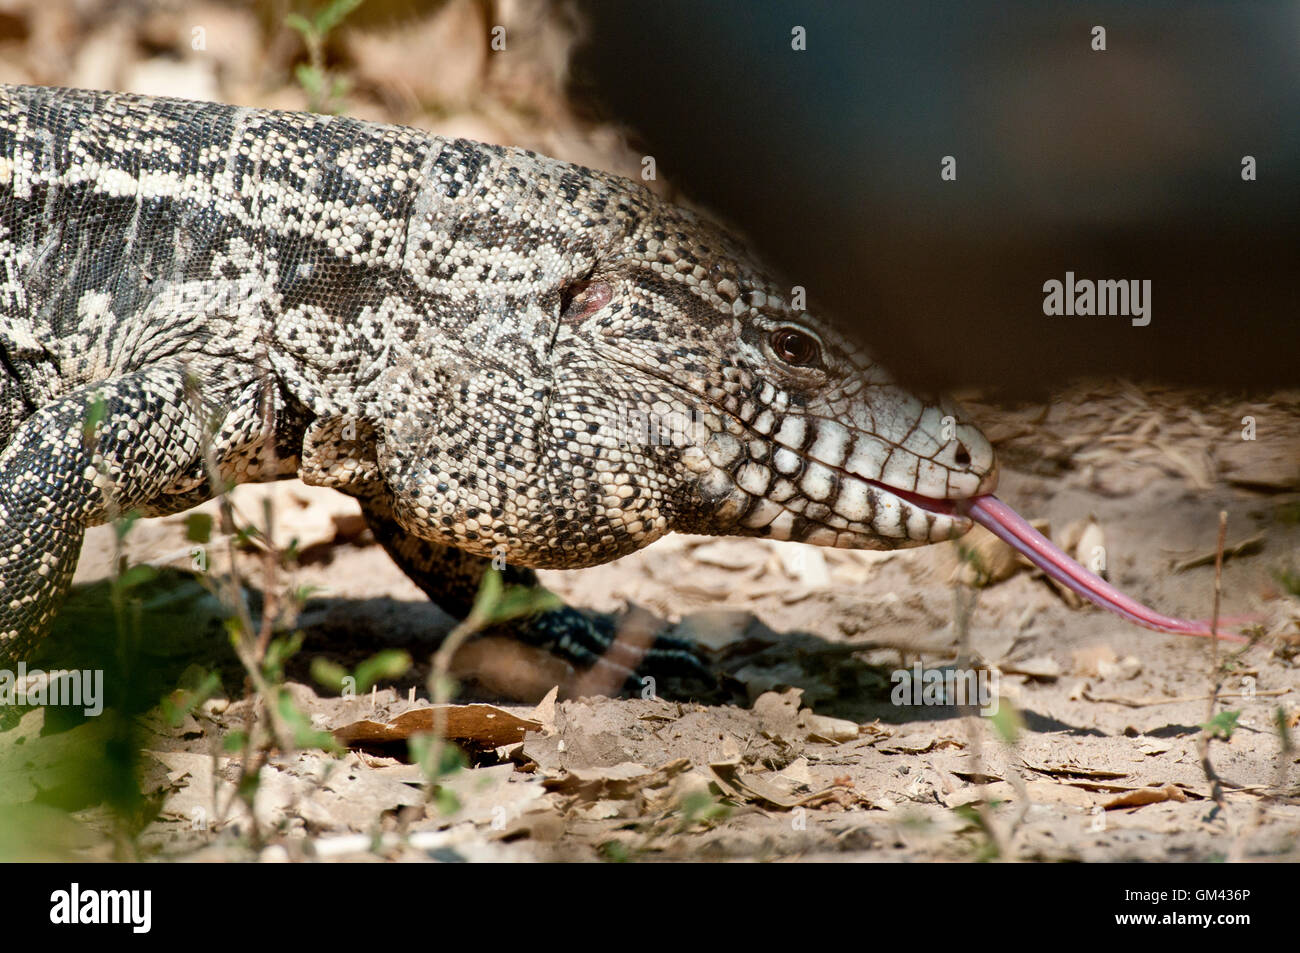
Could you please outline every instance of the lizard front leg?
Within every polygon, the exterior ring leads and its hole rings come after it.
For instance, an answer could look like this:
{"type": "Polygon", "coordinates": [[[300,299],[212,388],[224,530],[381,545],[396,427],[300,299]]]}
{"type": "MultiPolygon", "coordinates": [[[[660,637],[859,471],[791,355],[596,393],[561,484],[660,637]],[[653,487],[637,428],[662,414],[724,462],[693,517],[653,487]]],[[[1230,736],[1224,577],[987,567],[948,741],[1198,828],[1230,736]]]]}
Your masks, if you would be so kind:
{"type": "Polygon", "coordinates": [[[20,660],[29,655],[49,626],[71,582],[86,527],[147,504],[190,473],[202,480],[202,415],[186,397],[183,368],[152,368],[84,386],[35,411],[18,427],[0,454],[0,661],[20,660]]]}
{"type": "MultiPolygon", "coordinates": [[[[642,677],[686,676],[712,684],[716,678],[688,643],[661,634],[647,649],[635,669],[612,660],[607,654],[618,634],[615,620],[608,615],[584,613],[573,607],[565,606],[509,623],[509,635],[523,642],[543,648],[579,667],[612,666],[625,680],[627,690],[640,690],[642,677]]],[[[494,561],[490,558],[417,537],[403,529],[393,515],[390,496],[381,485],[348,492],[359,499],[366,522],[378,541],[403,572],[443,610],[460,619],[469,613],[484,575],[494,561]]],[[[540,586],[534,570],[507,564],[501,569],[506,585],[540,586]]]]}

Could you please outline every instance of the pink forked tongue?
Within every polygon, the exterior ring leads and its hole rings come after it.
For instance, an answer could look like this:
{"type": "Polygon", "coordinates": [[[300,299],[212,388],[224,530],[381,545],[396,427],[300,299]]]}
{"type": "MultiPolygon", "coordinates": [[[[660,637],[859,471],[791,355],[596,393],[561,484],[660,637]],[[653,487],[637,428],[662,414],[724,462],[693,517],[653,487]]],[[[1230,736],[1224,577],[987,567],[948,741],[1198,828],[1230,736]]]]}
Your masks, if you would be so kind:
{"type": "MultiPolygon", "coordinates": [[[[1209,624],[1163,615],[1130,598],[1076,562],[1055,546],[1007,505],[990,494],[958,503],[958,509],[1020,552],[1044,572],[1082,597],[1138,625],[1154,630],[1183,635],[1208,637],[1212,635],[1209,624]]],[[[1233,634],[1219,632],[1218,638],[1245,643],[1246,638],[1233,634]]]]}

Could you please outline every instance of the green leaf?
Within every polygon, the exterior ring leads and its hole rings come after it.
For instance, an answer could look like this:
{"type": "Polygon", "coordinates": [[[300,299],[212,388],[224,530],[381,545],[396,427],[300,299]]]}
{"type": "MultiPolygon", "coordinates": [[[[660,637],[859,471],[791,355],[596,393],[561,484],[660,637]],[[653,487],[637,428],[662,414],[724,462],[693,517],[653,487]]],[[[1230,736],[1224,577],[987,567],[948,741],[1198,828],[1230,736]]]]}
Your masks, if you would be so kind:
{"type": "Polygon", "coordinates": [[[541,587],[513,586],[506,589],[498,600],[490,619],[490,623],[495,624],[563,608],[564,602],[558,595],[541,587]]]}
{"type": "Polygon", "coordinates": [[[252,772],[242,777],[238,791],[241,798],[247,803],[251,805],[256,795],[260,781],[260,774],[257,772],[252,772]]]}
{"type": "Polygon", "coordinates": [[[959,560],[970,565],[975,575],[974,588],[986,588],[991,580],[991,574],[980,553],[974,548],[964,543],[958,543],[959,560]]]}
{"type": "Polygon", "coordinates": [[[348,672],[343,666],[321,657],[316,657],[312,659],[310,672],[312,679],[325,688],[338,692],[343,689],[343,679],[347,676],[348,672]]]}
{"type": "Polygon", "coordinates": [[[97,393],[92,400],[87,410],[86,418],[83,423],[83,439],[88,444],[95,439],[96,431],[106,417],[106,404],[102,393],[97,393]]]}
{"type": "Polygon", "coordinates": [[[1281,748],[1284,753],[1290,753],[1293,749],[1293,744],[1290,735],[1290,728],[1287,714],[1282,706],[1275,707],[1274,718],[1278,731],[1281,744],[1281,748]]]}
{"type": "Polygon", "coordinates": [[[439,812],[444,815],[453,814],[460,810],[462,805],[460,800],[454,792],[444,787],[440,787],[434,792],[433,799],[434,803],[439,812]]]}
{"type": "Polygon", "coordinates": [[[314,25],[316,29],[321,36],[327,35],[361,4],[362,0],[334,0],[316,14],[314,25]]]}
{"type": "Polygon", "coordinates": [[[248,525],[249,526],[237,527],[235,533],[237,544],[241,546],[246,545],[252,541],[261,537],[260,532],[256,526],[248,525]]]}
{"type": "Polygon", "coordinates": [[[1008,745],[1014,745],[1024,729],[1024,723],[1018,710],[1014,704],[1004,697],[998,697],[996,711],[986,716],[1000,738],[1008,745]]]}
{"type": "Polygon", "coordinates": [[[408,748],[413,762],[417,764],[428,781],[435,782],[465,768],[469,764],[463,752],[457,746],[443,742],[430,732],[411,736],[408,740],[408,748]],[[434,763],[435,752],[438,753],[437,763],[434,763]]]}
{"type": "Polygon", "coordinates": [[[342,750],[330,732],[316,729],[312,724],[309,717],[300,710],[287,690],[280,690],[276,702],[276,708],[285,724],[292,730],[294,744],[299,748],[318,748],[328,751],[342,750]]]}
{"type": "Polygon", "coordinates": [[[186,516],[186,537],[188,541],[204,544],[210,542],[213,523],[213,517],[206,513],[192,513],[186,516]]]}
{"type": "Polygon", "coordinates": [[[615,863],[628,863],[631,859],[631,855],[629,850],[626,845],[618,841],[607,841],[599,845],[599,851],[607,861],[615,863]]]}
{"type": "Polygon", "coordinates": [[[485,619],[490,618],[501,596],[503,585],[501,573],[494,569],[490,569],[483,575],[470,613],[485,619]]]}
{"type": "Polygon", "coordinates": [[[972,804],[962,804],[952,809],[953,813],[968,823],[973,825],[981,829],[984,827],[983,820],[978,811],[972,804]]]}
{"type": "Polygon", "coordinates": [[[315,33],[315,26],[299,13],[289,13],[284,20],[284,25],[298,32],[305,38],[314,37],[315,33]]]}
{"type": "Polygon", "coordinates": [[[119,542],[123,541],[140,518],[139,512],[135,510],[131,510],[117,517],[113,522],[113,525],[116,538],[119,542]]]}
{"type": "Polygon", "coordinates": [[[454,744],[443,744],[441,752],[441,756],[437,766],[440,776],[444,777],[468,768],[468,760],[464,752],[454,744]]]}
{"type": "Polygon", "coordinates": [[[295,69],[295,76],[299,83],[310,96],[318,97],[323,87],[324,83],[321,71],[314,67],[306,64],[299,64],[295,69]]]}
{"type": "Polygon", "coordinates": [[[323,587],[312,584],[304,584],[293,589],[293,597],[297,603],[302,604],[306,602],[316,593],[323,591],[323,587]]]}
{"type": "Polygon", "coordinates": [[[243,750],[247,743],[248,737],[245,731],[236,729],[231,731],[226,734],[223,740],[223,749],[228,753],[237,753],[243,750]]]}
{"type": "Polygon", "coordinates": [[[1279,584],[1290,594],[1300,596],[1300,572],[1296,572],[1289,569],[1277,569],[1272,571],[1272,574],[1279,584]]]}
{"type": "Polygon", "coordinates": [[[698,823],[706,824],[715,820],[726,818],[730,813],[730,808],[707,791],[696,791],[687,795],[682,803],[681,810],[683,825],[687,827],[692,826],[698,823]]]}
{"type": "Polygon", "coordinates": [[[223,625],[226,630],[228,638],[232,647],[238,652],[240,644],[244,635],[244,627],[242,619],[237,615],[233,615],[223,619],[223,625]]]}
{"type": "Polygon", "coordinates": [[[471,612],[484,626],[502,623],[517,618],[562,608],[564,603],[557,595],[539,586],[511,586],[505,589],[500,571],[490,568],[483,577],[471,612]]]}
{"type": "Polygon", "coordinates": [[[1236,727],[1241,711],[1224,711],[1218,713],[1208,722],[1198,725],[1212,737],[1220,737],[1226,740],[1230,740],[1232,734],[1236,727]]]}
{"type": "Polygon", "coordinates": [[[189,690],[180,690],[162,698],[160,708],[172,727],[178,727],[188,714],[219,691],[221,684],[219,676],[214,673],[207,672],[197,686],[189,690]]]}
{"type": "Polygon", "coordinates": [[[297,631],[289,636],[270,640],[262,665],[264,677],[271,681],[279,681],[283,676],[283,670],[285,663],[297,653],[301,647],[305,634],[301,631],[297,631]]]}
{"type": "Polygon", "coordinates": [[[151,581],[157,577],[157,570],[151,566],[140,564],[128,568],[115,579],[115,586],[119,591],[125,592],[151,581]]]}
{"type": "Polygon", "coordinates": [[[407,651],[392,649],[382,651],[359,664],[355,672],[356,686],[358,693],[366,692],[381,680],[400,678],[410,669],[412,659],[407,651]]]}

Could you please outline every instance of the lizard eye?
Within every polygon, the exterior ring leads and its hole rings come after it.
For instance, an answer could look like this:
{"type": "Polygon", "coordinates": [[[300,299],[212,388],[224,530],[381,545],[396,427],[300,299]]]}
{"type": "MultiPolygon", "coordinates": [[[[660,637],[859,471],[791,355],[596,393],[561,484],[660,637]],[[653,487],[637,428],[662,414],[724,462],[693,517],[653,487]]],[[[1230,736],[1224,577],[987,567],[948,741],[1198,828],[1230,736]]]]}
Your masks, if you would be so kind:
{"type": "Polygon", "coordinates": [[[604,281],[578,282],[567,287],[561,292],[560,301],[561,316],[568,318],[584,318],[594,313],[609,303],[612,298],[612,289],[609,283],[604,281]]]}
{"type": "Polygon", "coordinates": [[[807,333],[795,328],[785,327],[773,331],[770,337],[770,342],[773,352],[784,362],[793,366],[811,366],[820,362],[820,346],[816,339],[807,333]]]}

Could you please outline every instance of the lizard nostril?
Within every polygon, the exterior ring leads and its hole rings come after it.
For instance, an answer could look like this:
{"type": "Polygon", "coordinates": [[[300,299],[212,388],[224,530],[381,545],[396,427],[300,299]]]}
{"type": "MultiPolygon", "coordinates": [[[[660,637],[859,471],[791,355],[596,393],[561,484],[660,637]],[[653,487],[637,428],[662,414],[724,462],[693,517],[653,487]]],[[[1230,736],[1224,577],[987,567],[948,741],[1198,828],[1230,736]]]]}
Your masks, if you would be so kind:
{"type": "Polygon", "coordinates": [[[958,466],[967,467],[971,464],[971,457],[967,448],[964,443],[958,441],[955,456],[955,461],[958,466]]]}

